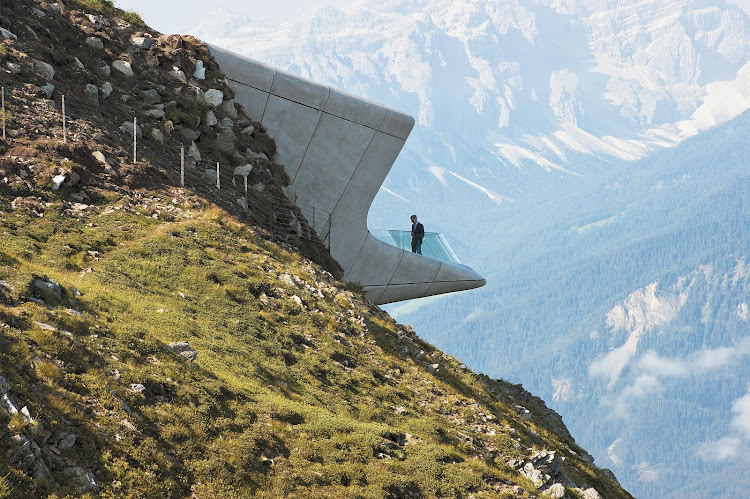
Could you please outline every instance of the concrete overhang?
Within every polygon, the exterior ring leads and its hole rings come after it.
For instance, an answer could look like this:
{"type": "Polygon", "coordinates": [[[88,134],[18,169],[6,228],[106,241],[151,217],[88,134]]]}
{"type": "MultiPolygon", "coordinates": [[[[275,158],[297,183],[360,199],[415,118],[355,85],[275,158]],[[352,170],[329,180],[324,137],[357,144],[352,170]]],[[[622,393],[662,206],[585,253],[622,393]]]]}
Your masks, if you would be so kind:
{"type": "Polygon", "coordinates": [[[411,116],[370,101],[283,71],[215,46],[208,46],[235,92],[235,101],[244,106],[253,119],[260,121],[277,144],[278,158],[289,176],[299,204],[317,208],[330,214],[330,252],[342,267],[347,281],[362,283],[373,303],[382,304],[482,287],[486,280],[467,266],[420,256],[377,240],[367,229],[367,214],[374,198],[414,127],[414,120],[411,116]]]}

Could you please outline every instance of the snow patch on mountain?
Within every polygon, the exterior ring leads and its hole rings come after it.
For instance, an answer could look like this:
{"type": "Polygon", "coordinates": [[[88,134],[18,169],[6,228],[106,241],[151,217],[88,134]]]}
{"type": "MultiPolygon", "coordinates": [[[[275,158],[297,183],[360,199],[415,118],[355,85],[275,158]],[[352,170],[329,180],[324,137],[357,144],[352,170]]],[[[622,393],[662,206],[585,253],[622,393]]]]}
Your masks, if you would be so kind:
{"type": "Polygon", "coordinates": [[[483,2],[468,0],[370,0],[344,11],[328,7],[281,25],[268,25],[224,10],[211,15],[190,31],[202,39],[302,75],[414,114],[418,123],[406,148],[413,153],[408,160],[401,159],[396,166],[419,176],[416,165],[437,163],[493,192],[503,188],[489,172],[473,171],[474,165],[495,159],[489,170],[513,172],[539,168],[547,172],[582,173],[570,160],[582,154],[601,159],[635,159],[718,124],[750,108],[750,21],[746,12],[734,5],[715,5],[705,0],[642,0],[634,3],[615,0],[498,0],[483,2]],[[443,157],[447,142],[462,145],[448,158],[443,157]]]}

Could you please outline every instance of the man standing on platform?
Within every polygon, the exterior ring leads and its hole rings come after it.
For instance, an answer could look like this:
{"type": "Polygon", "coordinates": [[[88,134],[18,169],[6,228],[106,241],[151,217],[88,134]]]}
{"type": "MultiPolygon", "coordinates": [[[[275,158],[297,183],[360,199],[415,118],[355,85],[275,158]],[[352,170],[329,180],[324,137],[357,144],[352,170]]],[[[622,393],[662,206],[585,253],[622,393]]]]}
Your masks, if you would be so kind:
{"type": "Polygon", "coordinates": [[[412,240],[411,244],[412,248],[412,252],[420,255],[422,254],[421,249],[422,243],[424,236],[424,226],[418,222],[416,214],[410,217],[412,224],[411,232],[412,240]]]}

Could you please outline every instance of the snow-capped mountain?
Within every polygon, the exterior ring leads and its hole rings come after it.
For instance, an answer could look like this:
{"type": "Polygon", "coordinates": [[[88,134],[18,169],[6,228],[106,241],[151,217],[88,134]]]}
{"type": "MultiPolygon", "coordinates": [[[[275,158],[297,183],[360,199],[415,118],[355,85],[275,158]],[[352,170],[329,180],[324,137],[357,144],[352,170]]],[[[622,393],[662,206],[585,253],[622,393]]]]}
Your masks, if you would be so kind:
{"type": "Polygon", "coordinates": [[[216,13],[190,31],[202,39],[296,73],[390,105],[415,115],[419,124],[408,146],[418,164],[448,169],[502,197],[512,191],[494,179],[499,166],[525,168],[533,164],[548,171],[581,172],[580,157],[636,159],[656,147],[667,146],[736,115],[750,107],[750,22],[746,13],[737,6],[702,0],[529,0],[525,1],[427,0],[368,1],[346,13],[329,7],[285,25],[268,26],[224,10],[216,13]]]}

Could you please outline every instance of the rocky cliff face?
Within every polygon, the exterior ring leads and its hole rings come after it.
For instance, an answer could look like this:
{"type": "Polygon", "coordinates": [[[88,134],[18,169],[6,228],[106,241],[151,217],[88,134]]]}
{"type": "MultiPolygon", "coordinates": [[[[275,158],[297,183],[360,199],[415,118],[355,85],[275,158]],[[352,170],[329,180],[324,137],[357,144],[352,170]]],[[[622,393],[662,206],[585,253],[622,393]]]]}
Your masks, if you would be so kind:
{"type": "Polygon", "coordinates": [[[0,383],[0,497],[97,496],[199,497],[294,496],[323,497],[425,497],[471,495],[478,497],[629,497],[609,472],[597,468],[569,434],[559,416],[520,387],[479,375],[425,342],[336,279],[337,266],[327,258],[300,211],[282,197],[287,179],[274,159],[274,145],[261,126],[231,101],[231,92],[202,44],[193,38],[160,36],[105,2],[94,11],[78,10],[88,2],[57,4],[26,0],[0,3],[0,55],[6,107],[6,138],[0,144],[0,383]],[[178,169],[179,148],[185,147],[185,176],[178,169]],[[64,94],[67,126],[61,127],[64,94]],[[245,196],[245,181],[257,195],[245,196]],[[213,163],[220,162],[218,183],[213,163]]]}

